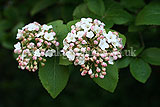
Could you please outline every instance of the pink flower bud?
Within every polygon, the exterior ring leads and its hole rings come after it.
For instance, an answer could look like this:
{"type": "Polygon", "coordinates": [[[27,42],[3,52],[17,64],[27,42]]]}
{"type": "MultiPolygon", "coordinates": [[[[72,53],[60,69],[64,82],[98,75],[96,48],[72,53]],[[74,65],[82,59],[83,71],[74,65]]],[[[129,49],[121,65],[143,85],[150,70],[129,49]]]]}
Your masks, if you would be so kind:
{"type": "Polygon", "coordinates": [[[89,54],[85,54],[85,58],[89,57],[89,54]]]}
{"type": "Polygon", "coordinates": [[[100,36],[99,38],[100,34],[98,32],[96,35],[99,39],[100,41],[100,36]]]}
{"type": "Polygon", "coordinates": [[[105,61],[109,61],[109,57],[107,57],[106,56],[105,61]]]}
{"type": "Polygon", "coordinates": [[[77,53],[79,49],[77,47],[76,49],[75,47],[74,52],[77,53]]]}
{"type": "Polygon", "coordinates": [[[106,75],[106,72],[102,72],[102,75],[106,75]]]}
{"type": "Polygon", "coordinates": [[[44,58],[41,57],[39,57],[39,61],[40,61],[44,58]]]}
{"type": "Polygon", "coordinates": [[[96,51],[94,51],[96,50],[92,51],[92,55],[96,55],[96,51]]]}
{"type": "Polygon", "coordinates": [[[44,56],[46,54],[43,52],[41,52],[41,56],[44,56]]]}
{"type": "Polygon", "coordinates": [[[37,60],[37,57],[35,56],[31,57],[34,59],[32,60],[37,60]]]}
{"type": "Polygon", "coordinates": [[[86,66],[84,64],[80,66],[83,68],[86,66]]]}
{"type": "Polygon", "coordinates": [[[81,51],[84,53],[86,50],[86,48],[81,48],[81,51]]]}
{"type": "Polygon", "coordinates": [[[26,69],[29,70],[29,66],[27,66],[26,69]]]}
{"type": "Polygon", "coordinates": [[[101,54],[101,57],[104,58],[106,57],[106,54],[101,54]]]}
{"type": "Polygon", "coordinates": [[[85,73],[83,74],[87,74],[87,70],[82,71],[85,73]]]}
{"type": "Polygon", "coordinates": [[[86,59],[85,57],[85,61],[89,61],[89,57],[87,57],[86,59]]]}
{"type": "Polygon", "coordinates": [[[99,41],[94,40],[94,44],[96,44],[97,46],[98,42],[99,41]]]}
{"type": "Polygon", "coordinates": [[[103,79],[104,77],[104,75],[100,75],[100,78],[103,79]]]}
{"type": "Polygon", "coordinates": [[[34,29],[37,31],[40,29],[38,28],[34,29]]]}
{"type": "Polygon", "coordinates": [[[90,75],[92,74],[92,70],[91,68],[88,72],[89,76],[90,75]]]}
{"type": "Polygon", "coordinates": [[[96,79],[98,77],[98,73],[96,73],[95,76],[96,79]]]}
{"type": "Polygon", "coordinates": [[[96,56],[99,57],[99,53],[96,53],[96,56]]]}
{"type": "Polygon", "coordinates": [[[113,32],[113,34],[118,35],[118,32],[113,32]]]}
{"type": "Polygon", "coordinates": [[[84,72],[81,72],[81,76],[85,76],[84,72]]]}
{"type": "Polygon", "coordinates": [[[98,64],[94,64],[95,67],[98,67],[98,64]]]}
{"type": "Polygon", "coordinates": [[[57,43],[54,45],[59,46],[59,42],[55,42],[57,43]]]}
{"type": "Polygon", "coordinates": [[[122,49],[123,47],[123,45],[119,45],[119,48],[122,49]]]}
{"type": "Polygon", "coordinates": [[[104,71],[105,73],[106,69],[107,68],[102,67],[102,71],[104,71]]]}
{"type": "Polygon", "coordinates": [[[106,67],[108,65],[104,62],[103,61],[101,65],[104,67],[106,67]]]}
{"type": "Polygon", "coordinates": [[[93,31],[94,30],[94,26],[91,26],[91,30],[93,31]]]}
{"type": "Polygon", "coordinates": [[[96,60],[96,63],[99,64],[101,62],[98,60],[96,60]]]}
{"type": "Polygon", "coordinates": [[[92,74],[91,76],[90,74],[90,78],[94,78],[94,74],[92,74]]]}
{"type": "Polygon", "coordinates": [[[80,61],[77,59],[74,61],[77,63],[80,61]]]}
{"type": "Polygon", "coordinates": [[[35,38],[35,41],[38,41],[39,39],[40,38],[35,38]]]}
{"type": "Polygon", "coordinates": [[[113,59],[116,60],[117,60],[118,57],[117,56],[113,56],[113,59]]]}
{"type": "Polygon", "coordinates": [[[48,44],[48,42],[46,41],[43,43],[48,44]]]}
{"type": "Polygon", "coordinates": [[[75,30],[71,30],[71,34],[72,32],[73,34],[77,31],[75,30]]]}
{"type": "Polygon", "coordinates": [[[20,54],[22,51],[23,50],[18,50],[18,54],[20,54]]]}
{"type": "Polygon", "coordinates": [[[80,56],[80,53],[76,53],[76,56],[80,56]]]}
{"type": "Polygon", "coordinates": [[[79,42],[80,41],[84,40],[82,38],[78,38],[79,42]]]}
{"type": "Polygon", "coordinates": [[[84,39],[82,42],[82,44],[86,44],[87,43],[84,39]]]}
{"type": "Polygon", "coordinates": [[[76,40],[75,44],[78,45],[78,42],[76,40]]]}
{"type": "Polygon", "coordinates": [[[121,53],[119,56],[118,54],[118,58],[122,58],[122,57],[121,53]]]}
{"type": "Polygon", "coordinates": [[[87,47],[87,51],[90,51],[90,47],[87,47]]]}
{"type": "Polygon", "coordinates": [[[26,68],[23,66],[21,66],[21,69],[24,70],[26,68]]]}
{"type": "Polygon", "coordinates": [[[111,53],[110,52],[110,56],[113,56],[115,54],[111,53]]]}
{"type": "Polygon", "coordinates": [[[56,44],[56,41],[54,39],[53,44],[56,44]]]}
{"type": "Polygon", "coordinates": [[[43,40],[44,39],[39,39],[39,43],[40,41],[42,44],[43,40]]]}
{"type": "Polygon", "coordinates": [[[39,47],[43,44],[40,42],[39,42],[37,43],[37,47],[39,47]]]}
{"type": "Polygon", "coordinates": [[[103,37],[105,36],[100,36],[101,39],[105,38],[103,37]]]}
{"type": "Polygon", "coordinates": [[[95,70],[98,72],[100,72],[100,69],[98,68],[95,70]]]}
{"type": "Polygon", "coordinates": [[[70,46],[73,47],[74,45],[74,43],[70,43],[70,46]]]}
{"type": "Polygon", "coordinates": [[[100,37],[98,37],[97,40],[98,42],[100,39],[100,37]]]}
{"type": "Polygon", "coordinates": [[[96,60],[98,58],[95,56],[93,56],[93,60],[96,60]]]}

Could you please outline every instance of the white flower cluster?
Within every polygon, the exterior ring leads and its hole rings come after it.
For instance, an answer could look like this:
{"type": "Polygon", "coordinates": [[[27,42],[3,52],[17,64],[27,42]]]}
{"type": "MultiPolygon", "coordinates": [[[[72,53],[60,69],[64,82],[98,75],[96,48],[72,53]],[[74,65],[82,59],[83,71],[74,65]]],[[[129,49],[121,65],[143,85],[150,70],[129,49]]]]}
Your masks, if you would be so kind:
{"type": "Polygon", "coordinates": [[[106,70],[107,64],[114,64],[114,62],[113,61],[118,59],[122,57],[120,50],[123,49],[122,40],[119,36],[117,32],[113,32],[109,31],[107,34],[106,31],[104,28],[105,24],[98,20],[97,19],[93,20],[90,18],[82,18],[80,22],[78,22],[74,25],[71,26],[71,33],[70,31],[65,39],[64,38],[63,44],[64,46],[62,51],[64,56],[68,56],[66,57],[70,60],[68,61],[74,61],[74,65],[81,65],[82,68],[80,69],[82,77],[83,75],[84,77],[87,73],[89,74],[91,78],[98,78],[96,77],[104,78],[104,75],[106,75],[106,70]]]}
{"type": "Polygon", "coordinates": [[[38,68],[38,63],[41,63],[42,66],[46,65],[43,63],[46,61],[45,57],[52,57],[56,51],[55,49],[59,46],[59,42],[55,41],[58,39],[55,37],[56,33],[52,30],[52,25],[47,26],[46,24],[45,24],[41,26],[39,23],[35,22],[27,25],[20,30],[21,29],[18,29],[18,33],[16,39],[20,40],[21,41],[14,45],[15,49],[14,48],[14,53],[18,54],[18,56],[17,60],[21,69],[27,69],[27,70],[35,72],[38,68]]]}

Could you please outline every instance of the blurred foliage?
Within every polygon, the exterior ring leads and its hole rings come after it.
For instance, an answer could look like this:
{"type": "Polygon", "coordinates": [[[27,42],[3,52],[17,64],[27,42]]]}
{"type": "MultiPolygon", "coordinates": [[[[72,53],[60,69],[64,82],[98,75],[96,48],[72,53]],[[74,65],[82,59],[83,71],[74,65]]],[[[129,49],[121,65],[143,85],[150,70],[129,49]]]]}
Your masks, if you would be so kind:
{"type": "MultiPolygon", "coordinates": [[[[86,107],[90,106],[95,107],[107,106],[112,107],[116,106],[129,107],[141,106],[144,107],[160,107],[160,86],[158,85],[160,80],[159,63],[160,56],[159,52],[160,44],[160,27],[157,25],[160,25],[160,10],[160,4],[159,0],[96,0],[98,1],[90,0],[38,0],[0,0],[0,70],[0,107],[20,107],[18,106],[27,107],[33,107],[40,106],[38,107],[64,106],[77,107],[82,106],[86,107]],[[105,22],[106,26],[106,29],[110,28],[115,30],[125,35],[127,39],[125,48],[124,53],[126,52],[125,50],[130,50],[133,46],[133,50],[137,50],[136,55],[131,57],[127,56],[117,62],[118,68],[123,68],[119,70],[119,81],[116,89],[113,94],[105,91],[99,87],[88,77],[83,78],[80,75],[78,68],[74,68],[70,76],[69,81],[67,86],[57,98],[53,100],[42,86],[38,77],[38,73],[31,73],[26,71],[22,71],[17,68],[17,63],[13,55],[13,44],[16,43],[16,37],[17,29],[20,28],[26,24],[35,21],[39,22],[42,24],[51,22],[55,20],[63,20],[64,24],[65,24],[74,19],[79,19],[82,17],[88,17],[97,18],[105,22]],[[151,76],[144,86],[141,82],[145,82],[148,78],[150,73],[146,75],[146,80],[144,80],[140,77],[135,77],[137,71],[141,68],[146,69],[146,71],[150,72],[150,66],[152,70],[151,76]],[[132,63],[138,61],[135,65],[132,63]],[[140,65],[140,68],[135,68],[140,65]],[[131,73],[133,76],[132,78],[131,73]],[[138,81],[134,80],[137,79],[138,81]]],[[[65,27],[65,26],[62,22],[62,26],[65,27]]],[[[69,22],[72,24],[73,22],[69,22]]]]}

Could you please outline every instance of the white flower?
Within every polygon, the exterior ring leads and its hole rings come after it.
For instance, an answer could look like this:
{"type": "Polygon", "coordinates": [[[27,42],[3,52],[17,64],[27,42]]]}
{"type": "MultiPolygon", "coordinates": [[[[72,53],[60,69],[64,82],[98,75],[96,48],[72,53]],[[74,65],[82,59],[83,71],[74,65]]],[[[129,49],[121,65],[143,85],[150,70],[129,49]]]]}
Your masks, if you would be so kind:
{"type": "Polygon", "coordinates": [[[81,27],[81,23],[79,22],[78,22],[75,24],[77,28],[80,28],[81,27]]]}
{"type": "Polygon", "coordinates": [[[86,51],[86,47],[82,47],[81,50],[84,54],[86,51]]]}
{"type": "Polygon", "coordinates": [[[48,49],[45,54],[45,57],[52,57],[53,55],[53,53],[57,52],[53,49],[49,50],[51,49],[48,49]]]}
{"type": "Polygon", "coordinates": [[[105,48],[109,48],[108,42],[107,44],[105,37],[104,39],[100,39],[99,47],[103,50],[105,50],[105,48]]]}
{"type": "Polygon", "coordinates": [[[81,22],[84,23],[92,22],[92,19],[90,18],[81,18],[81,22]]]}
{"type": "Polygon", "coordinates": [[[64,50],[68,50],[66,49],[70,46],[69,45],[65,40],[64,38],[63,43],[64,47],[63,48],[64,50]]]}
{"type": "Polygon", "coordinates": [[[48,30],[52,28],[53,28],[52,25],[47,26],[45,23],[43,26],[42,24],[42,29],[44,30],[48,30]]]}
{"type": "Polygon", "coordinates": [[[40,57],[41,55],[40,50],[38,49],[34,52],[34,56],[40,57]]]}
{"type": "Polygon", "coordinates": [[[75,42],[76,41],[75,36],[76,35],[72,33],[68,33],[67,37],[66,38],[68,43],[73,42],[75,42]]]}
{"type": "Polygon", "coordinates": [[[90,75],[92,74],[92,70],[91,68],[88,72],[89,76],[90,75]]]}
{"type": "Polygon", "coordinates": [[[113,57],[109,57],[109,59],[108,63],[113,65],[114,64],[113,61],[113,57]]]}
{"type": "Polygon", "coordinates": [[[36,37],[39,37],[44,35],[44,33],[45,35],[44,30],[43,30],[37,34],[36,37]]]}
{"type": "Polygon", "coordinates": [[[22,54],[21,58],[22,56],[22,62],[26,56],[27,56],[23,50],[22,54]]]}
{"type": "Polygon", "coordinates": [[[114,41],[113,40],[112,44],[114,47],[115,48],[119,46],[120,44],[118,40],[114,41]]]}
{"type": "Polygon", "coordinates": [[[18,43],[14,45],[15,51],[21,50],[21,43],[19,41],[18,43]]]}
{"type": "Polygon", "coordinates": [[[72,61],[75,59],[75,52],[74,54],[73,50],[70,50],[66,52],[66,55],[69,60],[72,61]]]}
{"type": "Polygon", "coordinates": [[[18,29],[18,31],[16,39],[18,39],[22,37],[23,35],[22,30],[18,29]]]}
{"type": "Polygon", "coordinates": [[[88,31],[86,37],[90,38],[91,39],[94,35],[94,34],[91,30],[89,33],[88,31]]]}
{"type": "Polygon", "coordinates": [[[44,38],[49,41],[52,41],[54,39],[53,35],[54,37],[53,33],[51,33],[45,32],[44,38]]]}
{"type": "Polygon", "coordinates": [[[83,65],[85,62],[85,56],[83,55],[78,58],[79,60],[78,65],[83,65]]]}
{"type": "Polygon", "coordinates": [[[101,29],[98,25],[96,25],[94,26],[94,30],[96,33],[100,33],[101,29]]]}
{"type": "Polygon", "coordinates": [[[81,26],[82,30],[83,28],[85,32],[89,30],[90,30],[90,29],[92,25],[92,23],[83,23],[81,26]]]}
{"type": "Polygon", "coordinates": [[[26,29],[26,28],[30,31],[32,31],[40,28],[39,27],[38,25],[34,23],[31,23],[22,28],[22,30],[26,29]]]}
{"type": "Polygon", "coordinates": [[[108,43],[114,42],[118,39],[116,39],[116,35],[114,34],[110,31],[109,30],[108,34],[104,35],[107,39],[108,41],[108,43]]]}
{"type": "Polygon", "coordinates": [[[84,31],[78,31],[76,37],[81,38],[82,38],[85,33],[84,31]]]}

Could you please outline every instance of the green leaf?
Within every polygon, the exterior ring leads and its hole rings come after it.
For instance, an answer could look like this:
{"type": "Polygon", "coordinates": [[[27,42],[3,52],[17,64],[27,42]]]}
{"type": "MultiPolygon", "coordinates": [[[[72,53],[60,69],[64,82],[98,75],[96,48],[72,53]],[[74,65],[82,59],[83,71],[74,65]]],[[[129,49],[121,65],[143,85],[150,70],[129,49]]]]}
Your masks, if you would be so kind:
{"type": "Polygon", "coordinates": [[[119,68],[124,68],[128,67],[131,62],[133,59],[134,58],[130,57],[126,56],[127,57],[123,57],[123,58],[116,61],[116,66],[119,68]]]}
{"type": "Polygon", "coordinates": [[[106,7],[105,16],[104,14],[104,19],[103,19],[106,25],[107,25],[109,21],[110,23],[109,22],[110,25],[114,23],[115,24],[125,24],[132,20],[132,16],[126,11],[124,10],[122,6],[119,5],[119,3],[111,0],[107,0],[105,3],[106,7]]]}
{"type": "Polygon", "coordinates": [[[85,0],[90,11],[99,16],[103,16],[105,12],[105,8],[103,0],[85,0]]]}
{"type": "Polygon", "coordinates": [[[31,11],[31,14],[32,16],[36,14],[42,10],[50,6],[56,2],[56,0],[40,0],[42,1],[38,1],[37,4],[36,3],[31,11]]]}
{"type": "Polygon", "coordinates": [[[131,62],[130,67],[130,71],[133,77],[140,82],[145,83],[149,77],[151,73],[151,68],[148,63],[145,62],[141,59],[135,59],[131,62]]]}
{"type": "Polygon", "coordinates": [[[136,9],[142,8],[145,4],[144,0],[121,0],[121,3],[124,7],[133,12],[136,12],[138,10],[136,9]]]}
{"type": "Polygon", "coordinates": [[[52,25],[53,26],[53,30],[56,34],[56,36],[60,44],[60,46],[58,47],[62,48],[63,46],[63,41],[66,36],[67,36],[68,30],[67,25],[63,24],[63,21],[59,20],[56,21],[55,21],[48,23],[48,25],[52,25]]]}
{"type": "Polygon", "coordinates": [[[138,14],[136,20],[136,25],[160,25],[160,2],[151,2],[151,3],[143,8],[138,14]]]}
{"type": "Polygon", "coordinates": [[[105,68],[108,70],[106,72],[107,74],[103,79],[99,78],[94,78],[93,80],[101,87],[110,92],[114,92],[115,89],[117,85],[118,81],[118,68],[114,65],[109,65],[105,68]]]}
{"type": "Polygon", "coordinates": [[[88,8],[86,4],[81,4],[77,6],[74,11],[73,14],[74,19],[78,19],[88,17],[93,18],[96,19],[94,18],[100,19],[100,17],[91,12],[88,8]]]}
{"type": "Polygon", "coordinates": [[[153,65],[160,65],[160,48],[147,48],[149,49],[145,49],[141,55],[142,58],[147,62],[153,65]]]}
{"type": "Polygon", "coordinates": [[[59,65],[57,60],[56,57],[54,58],[48,58],[46,64],[45,62],[45,66],[44,67],[40,67],[39,70],[39,77],[41,81],[41,82],[44,87],[53,98],[56,98],[58,95],[65,87],[69,78],[69,72],[68,67],[60,65],[59,65]]]}
{"type": "Polygon", "coordinates": [[[62,65],[66,65],[64,66],[69,65],[71,65],[73,63],[69,61],[68,58],[67,58],[64,56],[60,56],[59,64],[62,65]]]}
{"type": "Polygon", "coordinates": [[[81,20],[72,20],[74,21],[69,21],[67,24],[68,30],[71,31],[71,26],[74,25],[79,21],[81,20]]]}
{"type": "MultiPolygon", "coordinates": [[[[126,42],[126,37],[122,34],[118,32],[118,34],[121,39],[122,37],[122,41],[124,47],[126,42]]],[[[116,31],[112,29],[105,29],[107,34],[109,31],[116,32],[118,31],[116,31]]]]}

